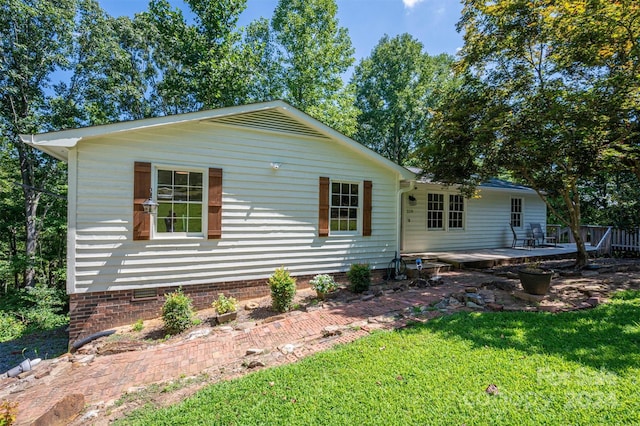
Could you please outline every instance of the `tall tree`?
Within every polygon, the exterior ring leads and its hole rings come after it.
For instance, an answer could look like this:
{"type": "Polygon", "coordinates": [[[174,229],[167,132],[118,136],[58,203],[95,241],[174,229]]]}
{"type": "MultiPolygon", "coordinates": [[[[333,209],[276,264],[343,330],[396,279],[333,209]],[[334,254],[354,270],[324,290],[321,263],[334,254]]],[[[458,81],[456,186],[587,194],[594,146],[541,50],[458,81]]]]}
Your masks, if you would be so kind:
{"type": "Polygon", "coordinates": [[[595,81],[594,89],[607,95],[602,97],[604,118],[608,121],[608,128],[611,145],[606,154],[613,165],[614,170],[619,170],[621,165],[631,171],[640,179],[640,4],[634,0],[607,1],[603,0],[559,2],[555,5],[555,28],[559,32],[562,42],[555,46],[554,57],[566,68],[580,68],[587,78],[595,81]]]}
{"type": "Polygon", "coordinates": [[[337,6],[334,0],[279,0],[272,21],[272,26],[279,51],[279,61],[283,66],[284,97],[288,102],[333,127],[348,134],[354,128],[355,112],[354,108],[340,109],[352,104],[352,91],[344,87],[342,76],[354,62],[352,44],[346,28],[340,27],[337,17],[337,6]]]}
{"type": "MultiPolygon", "coordinates": [[[[594,63],[567,61],[559,52],[566,48],[568,38],[565,30],[571,27],[562,8],[571,2],[507,0],[489,3],[479,0],[465,0],[459,28],[464,30],[465,44],[461,53],[460,70],[467,75],[464,89],[443,105],[434,124],[438,141],[432,156],[436,176],[465,179],[469,182],[503,171],[534,188],[559,220],[570,227],[578,248],[576,265],[584,265],[589,259],[580,233],[581,217],[581,184],[597,175],[606,165],[607,152],[611,149],[611,102],[617,98],[603,82],[608,70],[594,63]],[[563,200],[563,211],[556,210],[551,198],[563,200]],[[450,170],[450,159],[457,159],[463,166],[450,170]]],[[[591,9],[587,7],[574,13],[590,13],[591,9]]],[[[584,4],[604,4],[598,0],[584,4]]]]}
{"type": "Polygon", "coordinates": [[[24,204],[26,270],[24,280],[25,286],[33,286],[35,282],[35,262],[39,229],[38,219],[42,212],[39,208],[41,196],[49,187],[50,177],[56,176],[57,162],[20,142],[18,135],[22,133],[35,133],[41,129],[42,120],[40,115],[46,107],[47,100],[46,91],[49,87],[52,73],[67,66],[69,50],[72,44],[76,4],[75,0],[0,0],[0,126],[3,136],[3,149],[8,150],[18,158],[24,204]]]}
{"type": "Polygon", "coordinates": [[[356,68],[352,79],[356,92],[356,105],[361,112],[358,118],[358,126],[355,138],[382,155],[401,165],[406,165],[410,157],[419,146],[425,144],[428,137],[426,124],[431,116],[430,111],[438,105],[439,94],[452,85],[451,68],[454,58],[444,54],[433,57],[428,55],[419,41],[407,33],[391,38],[385,35],[374,48],[370,57],[363,59],[356,68]]]}
{"type": "Polygon", "coordinates": [[[285,74],[282,65],[279,61],[276,41],[268,19],[264,18],[260,18],[246,26],[243,43],[243,47],[248,65],[249,73],[251,77],[249,84],[248,97],[248,101],[266,101],[282,99],[284,95],[284,78],[285,74]]]}
{"type": "Polygon", "coordinates": [[[155,41],[154,60],[161,80],[157,82],[158,105],[164,114],[194,111],[200,109],[233,105],[246,102],[249,82],[247,68],[239,44],[242,35],[235,29],[240,13],[246,8],[246,0],[186,0],[194,15],[194,24],[188,23],[180,9],[173,9],[167,0],[151,0],[148,11],[144,15],[154,27],[157,33],[155,41]]]}
{"type": "Polygon", "coordinates": [[[69,57],[72,74],[68,81],[57,84],[55,88],[58,96],[52,100],[50,117],[54,128],[103,124],[116,121],[146,118],[156,114],[153,102],[155,90],[155,80],[158,76],[152,58],[155,35],[153,29],[143,15],[138,15],[133,19],[126,17],[113,18],[107,15],[100,7],[96,0],[79,0],[77,23],[78,28],[74,39],[73,50],[69,57]]]}

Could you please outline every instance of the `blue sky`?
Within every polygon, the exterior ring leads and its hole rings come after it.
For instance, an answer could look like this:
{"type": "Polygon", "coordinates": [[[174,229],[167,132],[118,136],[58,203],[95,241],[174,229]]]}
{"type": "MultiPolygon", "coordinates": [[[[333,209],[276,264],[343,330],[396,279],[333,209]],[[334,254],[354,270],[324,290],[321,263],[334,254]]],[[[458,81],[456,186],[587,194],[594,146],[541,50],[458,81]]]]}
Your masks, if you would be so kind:
{"type": "MultiPolygon", "coordinates": [[[[348,29],[355,51],[356,64],[364,57],[369,56],[372,50],[384,34],[392,36],[407,32],[423,43],[428,54],[448,53],[454,55],[463,43],[461,34],[456,32],[455,26],[459,18],[462,6],[458,0],[337,0],[339,24],[348,29]]],[[[112,16],[130,15],[147,9],[148,0],[99,0],[101,7],[112,16]]],[[[271,18],[278,0],[248,0],[246,9],[241,16],[239,25],[245,25],[260,17],[271,18]]],[[[180,0],[170,0],[170,3],[186,12],[190,9],[180,0]]]]}

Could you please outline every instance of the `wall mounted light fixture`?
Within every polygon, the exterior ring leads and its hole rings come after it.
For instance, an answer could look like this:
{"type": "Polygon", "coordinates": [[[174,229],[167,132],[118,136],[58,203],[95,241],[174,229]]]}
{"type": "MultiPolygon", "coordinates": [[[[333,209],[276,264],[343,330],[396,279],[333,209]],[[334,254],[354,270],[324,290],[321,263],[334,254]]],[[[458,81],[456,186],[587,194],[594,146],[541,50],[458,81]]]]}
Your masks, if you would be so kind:
{"type": "Polygon", "coordinates": [[[281,163],[277,162],[271,162],[271,165],[272,169],[276,170],[280,168],[281,167],[281,163]]]}
{"type": "Polygon", "coordinates": [[[150,189],[150,194],[148,199],[144,201],[142,205],[145,213],[155,215],[157,212],[158,203],[153,200],[152,191],[152,189],[150,189]]]}

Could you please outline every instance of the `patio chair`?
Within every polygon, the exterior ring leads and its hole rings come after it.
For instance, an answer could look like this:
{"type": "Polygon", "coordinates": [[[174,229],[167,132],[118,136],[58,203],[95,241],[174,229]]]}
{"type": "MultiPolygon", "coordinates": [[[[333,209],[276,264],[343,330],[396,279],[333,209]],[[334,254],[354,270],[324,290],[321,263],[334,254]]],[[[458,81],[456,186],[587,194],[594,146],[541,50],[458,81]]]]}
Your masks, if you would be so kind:
{"type": "Polygon", "coordinates": [[[555,247],[557,243],[557,239],[555,235],[551,236],[546,234],[539,223],[530,223],[532,237],[536,245],[541,246],[545,245],[547,243],[553,243],[554,247],[555,247]]]}
{"type": "Polygon", "coordinates": [[[511,248],[516,248],[519,241],[523,242],[522,243],[522,244],[523,249],[524,247],[531,248],[534,244],[534,239],[528,236],[521,237],[523,236],[518,236],[512,224],[510,222],[509,225],[512,232],[513,237],[512,244],[511,248]]]}

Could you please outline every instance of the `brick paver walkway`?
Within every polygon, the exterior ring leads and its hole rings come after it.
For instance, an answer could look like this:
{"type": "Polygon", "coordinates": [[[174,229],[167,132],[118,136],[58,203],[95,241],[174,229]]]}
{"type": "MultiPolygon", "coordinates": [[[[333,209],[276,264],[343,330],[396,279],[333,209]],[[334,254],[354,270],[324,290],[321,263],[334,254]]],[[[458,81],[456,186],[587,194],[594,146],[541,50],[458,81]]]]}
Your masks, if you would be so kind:
{"type": "MultiPolygon", "coordinates": [[[[246,351],[251,348],[263,348],[270,350],[292,343],[301,343],[322,337],[323,330],[329,326],[345,326],[393,312],[418,304],[431,303],[473,281],[478,285],[480,281],[469,278],[474,274],[459,274],[447,273],[446,284],[440,287],[409,290],[385,295],[365,301],[361,300],[287,316],[281,320],[261,324],[246,330],[216,331],[204,337],[168,344],[162,344],[143,350],[98,357],[86,365],[68,362],[59,364],[51,374],[37,379],[38,384],[25,390],[0,397],[19,402],[17,424],[29,424],[51,408],[67,394],[83,394],[87,405],[116,400],[129,389],[197,374],[208,369],[235,363],[246,356],[246,351]]],[[[367,327],[346,334],[326,345],[328,347],[336,343],[354,340],[367,334],[367,327]]]]}

